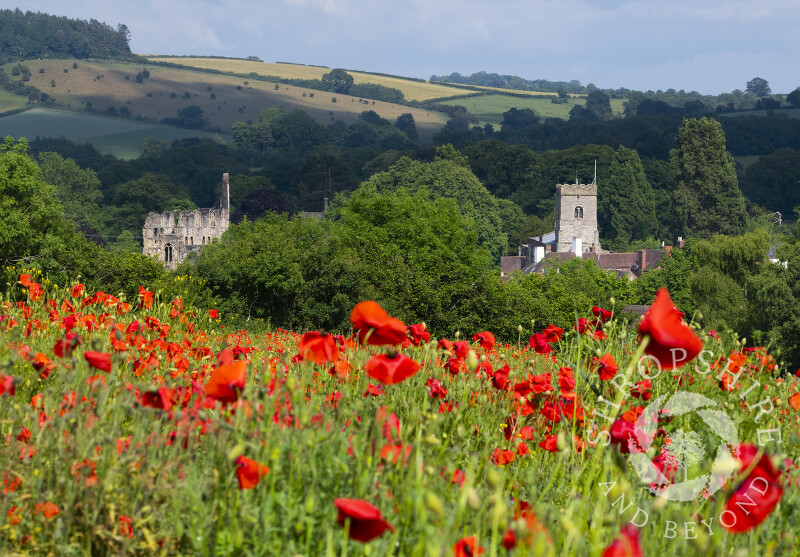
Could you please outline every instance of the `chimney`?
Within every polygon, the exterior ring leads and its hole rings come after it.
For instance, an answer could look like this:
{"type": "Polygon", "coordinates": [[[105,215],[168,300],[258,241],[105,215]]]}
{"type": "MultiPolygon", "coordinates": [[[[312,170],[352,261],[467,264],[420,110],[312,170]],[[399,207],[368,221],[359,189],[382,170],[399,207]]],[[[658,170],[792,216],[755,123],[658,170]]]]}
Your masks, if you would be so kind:
{"type": "Polygon", "coordinates": [[[573,238],[572,243],[572,250],[576,258],[582,258],[582,238],[573,238]]]}
{"type": "Polygon", "coordinates": [[[683,238],[679,236],[677,239],[677,247],[679,248],[683,248],[684,246],[684,242],[683,238]]]}
{"type": "Polygon", "coordinates": [[[644,249],[640,250],[640,274],[644,272],[645,271],[646,259],[646,251],[647,250],[644,249]]]}
{"type": "Polygon", "coordinates": [[[538,264],[545,256],[545,247],[541,245],[538,245],[534,247],[534,264],[538,264]]]}
{"type": "Polygon", "coordinates": [[[327,212],[328,211],[329,199],[328,197],[324,197],[323,203],[324,202],[323,208],[323,212],[327,212]]]}

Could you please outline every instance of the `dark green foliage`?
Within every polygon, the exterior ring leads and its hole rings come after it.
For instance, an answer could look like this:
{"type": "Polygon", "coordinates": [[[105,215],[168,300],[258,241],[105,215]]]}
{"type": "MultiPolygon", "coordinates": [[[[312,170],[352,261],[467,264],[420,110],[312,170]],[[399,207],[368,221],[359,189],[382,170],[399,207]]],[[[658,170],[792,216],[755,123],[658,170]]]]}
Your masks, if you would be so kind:
{"type": "Polygon", "coordinates": [[[249,192],[245,198],[241,201],[231,215],[230,220],[234,223],[239,224],[245,217],[252,221],[262,218],[269,212],[280,214],[286,213],[291,214],[292,210],[288,200],[283,194],[271,187],[259,187],[249,192]]]}
{"type": "Polygon", "coordinates": [[[448,145],[437,149],[436,159],[431,163],[423,163],[403,157],[386,172],[375,174],[361,186],[374,186],[379,193],[391,193],[403,187],[414,194],[423,188],[432,199],[442,197],[455,199],[462,214],[474,220],[479,246],[486,248],[495,260],[506,253],[508,246],[508,237],[504,232],[499,200],[490,194],[470,170],[465,157],[448,145]]]}
{"type": "Polygon", "coordinates": [[[610,97],[604,92],[600,90],[594,90],[588,94],[586,103],[584,110],[591,112],[598,121],[606,121],[610,120],[612,116],[612,112],[610,104],[610,97]]]}
{"type": "Polygon", "coordinates": [[[725,135],[718,121],[708,118],[696,119],[685,119],[678,133],[679,147],[671,152],[671,160],[678,182],[675,198],[675,209],[684,238],[691,235],[709,235],[714,233],[733,234],[742,233],[747,216],[744,200],[739,190],[733,158],[725,147],[725,135]]]}
{"type": "Polygon", "coordinates": [[[637,240],[643,240],[657,236],[658,229],[653,191],[648,182],[640,158],[636,152],[620,145],[611,162],[609,181],[603,188],[604,193],[603,206],[605,210],[597,217],[602,223],[601,229],[605,232],[604,239],[611,240],[610,244],[604,241],[601,245],[615,251],[628,251],[630,243],[637,240]]]}
{"type": "Polygon", "coordinates": [[[787,218],[791,218],[792,211],[795,207],[800,206],[800,151],[786,148],[777,150],[773,154],[762,157],[746,169],[741,179],[741,186],[743,193],[753,201],[772,211],[779,211],[787,218]]]}
{"type": "Polygon", "coordinates": [[[746,91],[755,95],[759,97],[763,97],[770,94],[771,90],[768,83],[764,78],[756,77],[751,80],[747,82],[746,91]]]}
{"type": "Polygon", "coordinates": [[[38,12],[5,9],[0,11],[0,61],[4,62],[21,59],[44,58],[129,58],[133,56],[129,47],[129,31],[125,25],[119,24],[116,30],[105,24],[93,19],[88,21],[50,15],[38,12]]]}
{"type": "Polygon", "coordinates": [[[791,92],[786,96],[786,102],[790,104],[794,108],[800,108],[800,86],[798,88],[791,92]]]}
{"type": "Polygon", "coordinates": [[[348,94],[354,83],[354,78],[343,69],[337,68],[323,75],[321,80],[325,90],[341,94],[348,94]]]}

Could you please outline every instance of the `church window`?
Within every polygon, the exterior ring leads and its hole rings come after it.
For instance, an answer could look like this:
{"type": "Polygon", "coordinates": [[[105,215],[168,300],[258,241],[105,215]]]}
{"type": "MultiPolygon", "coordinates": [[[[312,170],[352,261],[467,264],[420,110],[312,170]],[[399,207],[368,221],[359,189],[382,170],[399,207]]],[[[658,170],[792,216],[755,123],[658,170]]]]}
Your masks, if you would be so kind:
{"type": "Polygon", "coordinates": [[[173,258],[173,249],[171,244],[167,244],[164,249],[164,261],[167,263],[172,262],[173,258]]]}
{"type": "Polygon", "coordinates": [[[582,219],[583,217],[583,208],[580,206],[576,206],[575,209],[574,215],[576,219],[582,219]]]}

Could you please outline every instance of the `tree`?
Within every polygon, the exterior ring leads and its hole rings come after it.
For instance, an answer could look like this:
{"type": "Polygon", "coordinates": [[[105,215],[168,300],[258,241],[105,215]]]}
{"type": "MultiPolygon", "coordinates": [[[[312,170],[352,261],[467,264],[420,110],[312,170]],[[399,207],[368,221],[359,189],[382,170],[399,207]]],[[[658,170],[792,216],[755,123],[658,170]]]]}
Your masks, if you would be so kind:
{"type": "Polygon", "coordinates": [[[503,113],[503,119],[501,125],[501,132],[506,133],[512,133],[526,127],[539,123],[539,118],[533,110],[529,108],[518,109],[514,107],[503,113]]]}
{"type": "Polygon", "coordinates": [[[744,199],[739,189],[733,157],[726,149],[724,132],[720,123],[716,120],[704,117],[700,119],[684,119],[678,134],[678,148],[671,151],[671,162],[678,180],[678,186],[675,195],[675,206],[683,236],[696,235],[709,235],[715,233],[732,234],[741,233],[747,217],[744,199]]]}
{"type": "Polygon", "coordinates": [[[73,221],[78,229],[102,232],[105,227],[103,215],[100,206],[103,200],[99,179],[93,170],[83,170],[71,159],[66,159],[53,152],[40,153],[39,158],[40,162],[41,178],[46,182],[55,186],[55,193],[62,205],[65,217],[73,221]]]}
{"type": "Polygon", "coordinates": [[[800,87],[799,87],[793,91],[786,96],[786,102],[790,104],[794,108],[800,108],[800,87]]]}
{"type": "Polygon", "coordinates": [[[753,79],[747,82],[746,88],[746,92],[751,93],[759,97],[763,97],[770,94],[771,90],[768,83],[765,79],[758,77],[754,77],[753,79]]]}
{"type": "Polygon", "coordinates": [[[337,68],[323,75],[321,81],[326,90],[336,93],[343,94],[347,94],[350,90],[354,83],[354,78],[343,69],[337,68]]]}
{"type": "Polygon", "coordinates": [[[604,203],[605,210],[599,220],[605,225],[601,227],[605,238],[612,240],[613,249],[624,252],[633,240],[644,240],[657,234],[658,228],[653,191],[647,180],[642,163],[636,151],[620,146],[611,161],[610,178],[604,189],[605,198],[604,203]]]}
{"type": "Polygon", "coordinates": [[[499,200],[488,192],[469,168],[467,158],[457,151],[450,144],[437,148],[436,159],[430,163],[424,163],[403,157],[387,171],[373,175],[370,179],[363,183],[361,187],[375,187],[378,193],[391,193],[403,188],[412,193],[425,189],[426,193],[431,199],[444,198],[454,198],[462,214],[474,221],[479,245],[489,251],[493,259],[497,260],[508,250],[508,239],[504,229],[499,200]]]}
{"type": "Polygon", "coordinates": [[[593,113],[598,121],[607,121],[612,119],[612,112],[610,102],[610,98],[606,93],[599,89],[595,89],[588,93],[585,108],[585,109],[593,113]]]}
{"type": "Polygon", "coordinates": [[[247,195],[238,205],[231,215],[231,222],[238,224],[246,217],[249,220],[254,221],[264,217],[268,211],[273,213],[280,214],[285,213],[292,214],[291,206],[287,198],[281,193],[271,187],[260,187],[251,191],[247,195]]]}
{"type": "Polygon", "coordinates": [[[411,141],[419,141],[419,135],[416,127],[414,118],[411,113],[402,113],[396,120],[395,127],[404,132],[411,141]]]}

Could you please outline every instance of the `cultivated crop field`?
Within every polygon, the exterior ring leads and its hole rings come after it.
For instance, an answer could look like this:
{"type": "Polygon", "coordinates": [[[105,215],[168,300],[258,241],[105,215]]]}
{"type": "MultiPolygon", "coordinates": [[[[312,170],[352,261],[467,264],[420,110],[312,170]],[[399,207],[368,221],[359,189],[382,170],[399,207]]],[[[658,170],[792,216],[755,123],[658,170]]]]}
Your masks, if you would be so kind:
{"type": "MultiPolygon", "coordinates": [[[[170,57],[148,56],[150,60],[174,63],[197,67],[237,73],[249,73],[253,72],[265,76],[273,76],[290,79],[320,79],[332,69],[298,64],[272,63],[244,60],[195,57],[170,57]]],[[[407,100],[415,100],[422,101],[455,95],[464,94],[464,89],[448,86],[443,84],[420,82],[414,80],[383,76],[348,70],[349,74],[353,76],[355,83],[373,83],[402,90],[407,100]]]]}
{"type": "Polygon", "coordinates": [[[498,343],[488,331],[466,331],[452,339],[431,339],[423,324],[406,325],[369,301],[356,305],[351,316],[354,333],[231,330],[217,310],[194,306],[192,280],[177,276],[158,293],[140,287],[138,298],[126,301],[103,292],[89,292],[78,282],[56,286],[34,271],[12,277],[0,303],[0,411],[3,434],[0,546],[4,554],[147,555],[628,555],[798,555],[798,385],[795,377],[779,370],[764,348],[747,346],[733,334],[702,331],[684,322],[664,290],[637,328],[613,316],[614,306],[587,308],[570,331],[541,325],[509,343],[498,343]]]}
{"type": "MultiPolygon", "coordinates": [[[[202,73],[198,71],[151,66],[146,68],[151,76],[137,83],[136,76],[146,66],[121,62],[72,60],[39,60],[28,62],[31,72],[30,83],[56,99],[56,106],[69,109],[82,110],[89,104],[94,111],[105,112],[111,107],[118,114],[124,107],[133,119],[142,118],[157,122],[166,117],[176,117],[179,110],[191,105],[200,106],[212,127],[217,127],[224,134],[230,133],[232,122],[254,120],[264,108],[279,107],[289,111],[300,108],[325,125],[338,120],[353,123],[363,110],[374,110],[382,117],[392,121],[405,112],[413,113],[421,137],[431,137],[443,126],[447,118],[444,114],[376,101],[363,101],[356,98],[289,86],[257,81],[250,81],[228,76],[202,73]]],[[[5,65],[4,70],[10,74],[12,65],[5,65]]]]}
{"type": "Polygon", "coordinates": [[[155,137],[169,143],[175,140],[188,137],[215,138],[225,141],[231,140],[230,136],[192,130],[187,130],[154,123],[117,118],[87,113],[54,109],[36,108],[0,119],[0,137],[11,136],[16,138],[25,137],[30,140],[40,137],[65,138],[76,143],[90,143],[102,154],[111,154],[124,160],[139,157],[139,145],[144,137],[155,137]]]}

